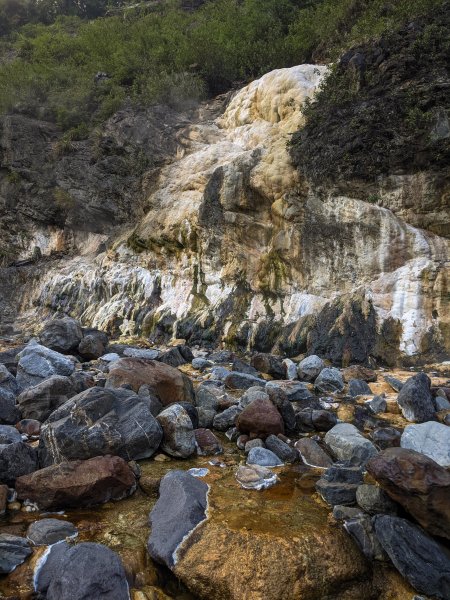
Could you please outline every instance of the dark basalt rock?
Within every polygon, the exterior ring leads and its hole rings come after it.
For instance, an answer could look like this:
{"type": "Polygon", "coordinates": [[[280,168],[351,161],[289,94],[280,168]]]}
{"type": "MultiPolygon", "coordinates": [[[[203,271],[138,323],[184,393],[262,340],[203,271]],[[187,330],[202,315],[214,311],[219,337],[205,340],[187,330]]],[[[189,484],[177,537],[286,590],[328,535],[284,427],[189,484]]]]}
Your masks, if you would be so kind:
{"type": "Polygon", "coordinates": [[[59,375],[54,375],[31,387],[29,387],[20,394],[17,399],[23,418],[28,419],[34,419],[43,422],[49,417],[52,412],[76,394],[75,385],[71,378],[59,375]]]}
{"type": "Polygon", "coordinates": [[[0,483],[4,483],[10,486],[14,485],[15,481],[19,477],[36,471],[38,467],[38,454],[36,450],[22,441],[12,443],[0,444],[0,483]]]}
{"type": "Polygon", "coordinates": [[[69,537],[76,537],[78,530],[71,522],[53,518],[47,518],[35,521],[27,528],[27,538],[35,545],[50,545],[63,540],[69,537]]]}
{"type": "Polygon", "coordinates": [[[430,390],[431,381],[425,373],[418,373],[406,381],[399,392],[397,400],[404,417],[410,421],[422,423],[428,421],[433,420],[436,411],[433,397],[430,390]]]}
{"type": "Polygon", "coordinates": [[[24,538],[6,533],[2,533],[0,536],[0,575],[5,575],[13,571],[18,566],[23,563],[32,552],[28,541],[24,538]]]}
{"type": "Polygon", "coordinates": [[[51,320],[45,324],[43,329],[40,334],[40,338],[41,344],[57,352],[65,353],[69,353],[76,350],[82,339],[83,335],[80,324],[76,320],[69,317],[64,318],[51,320]]]}

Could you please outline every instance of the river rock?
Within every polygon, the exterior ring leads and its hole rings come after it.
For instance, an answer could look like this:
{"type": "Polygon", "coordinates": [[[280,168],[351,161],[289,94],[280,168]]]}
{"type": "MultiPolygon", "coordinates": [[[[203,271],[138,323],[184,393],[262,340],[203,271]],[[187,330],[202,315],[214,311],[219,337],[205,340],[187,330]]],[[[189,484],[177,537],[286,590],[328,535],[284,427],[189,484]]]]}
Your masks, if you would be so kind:
{"type": "Polygon", "coordinates": [[[358,379],[351,379],[348,384],[348,392],[351,397],[357,397],[361,395],[372,395],[372,391],[366,382],[362,380],[358,379]]]}
{"type": "Polygon", "coordinates": [[[16,567],[23,563],[32,552],[28,540],[24,538],[6,533],[0,533],[0,575],[5,575],[12,572],[16,567]]]}
{"type": "Polygon", "coordinates": [[[430,389],[431,381],[425,373],[418,373],[406,381],[399,392],[397,400],[403,415],[407,420],[422,423],[433,419],[435,414],[435,404],[430,389]]]}
{"type": "Polygon", "coordinates": [[[241,412],[236,421],[236,426],[241,433],[253,434],[264,439],[271,434],[277,435],[284,432],[284,424],[282,416],[278,410],[270,400],[261,399],[257,399],[250,404],[241,412]]]}
{"type": "Polygon", "coordinates": [[[265,388],[257,386],[253,386],[244,392],[244,393],[239,400],[239,406],[243,409],[245,408],[255,400],[259,399],[270,400],[268,393],[265,390],[265,388]]]}
{"type": "Polygon", "coordinates": [[[302,438],[295,443],[295,447],[299,453],[305,465],[315,468],[328,468],[334,463],[331,459],[316,441],[310,438],[302,438]]]}
{"type": "Polygon", "coordinates": [[[39,336],[41,344],[46,347],[57,352],[66,353],[76,350],[83,337],[82,329],[77,321],[69,317],[65,317],[61,319],[53,319],[45,324],[39,336]]]}
{"type": "Polygon", "coordinates": [[[314,396],[306,386],[305,382],[293,381],[269,381],[266,385],[266,390],[268,394],[270,390],[281,390],[285,395],[288,401],[292,402],[303,403],[309,406],[309,402],[314,399],[314,396]]]}
{"type": "Polygon", "coordinates": [[[149,517],[151,532],[148,542],[148,549],[151,557],[158,562],[172,568],[177,560],[176,553],[179,545],[187,535],[202,521],[206,518],[207,498],[208,487],[204,482],[184,471],[175,470],[166,474],[161,481],[159,498],[151,512],[149,517]]]}
{"type": "Polygon", "coordinates": [[[27,537],[35,546],[44,545],[52,545],[69,537],[70,538],[76,537],[78,530],[72,523],[63,520],[51,518],[46,518],[35,521],[31,523],[27,530],[27,537]]]}
{"type": "Polygon", "coordinates": [[[206,456],[222,454],[223,452],[223,448],[220,442],[213,432],[208,429],[201,428],[194,431],[195,439],[197,447],[197,454],[201,456],[206,456]]]}
{"type": "Polygon", "coordinates": [[[277,475],[267,468],[262,466],[254,465],[242,465],[238,467],[235,477],[237,481],[241,486],[242,488],[252,490],[263,490],[273,486],[278,480],[277,475]]]}
{"type": "Polygon", "coordinates": [[[194,396],[194,392],[192,383],[188,377],[183,374],[177,369],[169,365],[153,360],[147,360],[136,358],[122,358],[112,364],[107,379],[106,388],[120,387],[125,384],[129,384],[134,391],[138,393],[140,386],[147,384],[151,392],[157,396],[164,406],[179,402],[193,402],[194,396]]]}
{"type": "MultiPolygon", "coordinates": [[[[36,450],[22,441],[4,444],[0,444],[0,482],[8,485],[13,486],[17,478],[24,475],[35,472],[38,467],[38,454],[36,450]]],[[[16,431],[20,438],[20,434],[16,431]]]]}
{"type": "Polygon", "coordinates": [[[339,423],[326,433],[325,438],[325,442],[335,457],[339,460],[348,461],[353,465],[360,466],[364,466],[371,457],[378,453],[374,445],[360,433],[354,425],[347,423],[339,423]]]}
{"type": "Polygon", "coordinates": [[[266,438],[265,443],[266,447],[270,450],[284,463],[293,463],[297,461],[299,457],[298,452],[293,448],[283,441],[276,436],[270,435],[266,438]]]}
{"type": "Polygon", "coordinates": [[[0,387],[0,424],[15,425],[21,418],[21,414],[19,408],[16,403],[16,396],[10,390],[0,387]]]}
{"type": "Polygon", "coordinates": [[[335,464],[327,469],[316,483],[316,489],[323,499],[332,506],[337,505],[352,505],[356,503],[356,492],[358,487],[363,481],[363,474],[361,469],[357,467],[350,467],[346,465],[335,464]]]}
{"type": "Polygon", "coordinates": [[[247,465],[256,465],[265,467],[269,467],[282,466],[283,463],[276,454],[270,450],[260,447],[251,448],[247,457],[247,465]]]}
{"type": "Polygon", "coordinates": [[[22,441],[22,437],[19,432],[16,428],[9,425],[0,425],[0,445],[9,444],[22,441]]]}
{"type": "Polygon", "coordinates": [[[63,404],[70,398],[76,394],[72,380],[68,377],[58,375],[54,375],[42,381],[36,385],[29,387],[20,394],[17,399],[23,418],[28,419],[33,419],[44,422],[54,410],[63,404]]]}
{"type": "Polygon", "coordinates": [[[161,447],[165,452],[171,456],[181,458],[186,458],[192,455],[196,449],[196,445],[194,431],[194,427],[190,417],[186,410],[178,404],[173,404],[163,410],[157,417],[157,419],[163,430],[163,437],[161,447]]]}
{"type": "Polygon", "coordinates": [[[15,395],[19,392],[19,386],[16,379],[12,374],[6,367],[6,366],[0,363],[0,390],[7,391],[15,395]]]}
{"type": "Polygon", "coordinates": [[[391,499],[385,491],[378,486],[370,484],[362,484],[357,488],[356,495],[357,504],[367,513],[372,514],[382,513],[395,514],[397,513],[397,506],[391,499]]]}
{"type": "Polygon", "coordinates": [[[94,387],[72,398],[52,413],[47,421],[42,427],[40,449],[42,464],[46,465],[66,460],[83,459],[112,453],[128,461],[151,457],[157,451],[162,439],[162,428],[151,413],[148,402],[128,390],[110,389],[94,387]]]}
{"type": "Polygon", "coordinates": [[[342,370],[343,380],[348,383],[353,379],[362,380],[366,382],[373,382],[377,381],[377,376],[376,372],[369,368],[365,367],[361,365],[352,365],[342,370]]]}
{"type": "Polygon", "coordinates": [[[342,376],[340,372],[337,368],[324,368],[320,373],[314,382],[315,388],[317,391],[325,393],[330,393],[341,392],[344,388],[344,382],[342,376]]]}
{"type": "Polygon", "coordinates": [[[324,361],[319,357],[315,355],[312,355],[307,357],[300,362],[298,366],[298,375],[299,379],[307,381],[314,381],[325,367],[324,361]]]}
{"type": "Polygon", "coordinates": [[[235,405],[226,409],[222,412],[217,414],[216,415],[213,420],[213,426],[215,430],[222,431],[226,431],[236,423],[238,417],[242,411],[242,410],[239,406],[235,405]]]}
{"type": "Polygon", "coordinates": [[[286,367],[281,357],[275,355],[262,353],[258,353],[252,357],[251,364],[257,372],[268,374],[277,379],[284,379],[286,376],[286,367]]]}
{"type": "Polygon", "coordinates": [[[444,424],[432,421],[414,425],[408,425],[403,432],[400,443],[401,447],[417,451],[427,456],[443,467],[450,467],[450,427],[444,424]]]}
{"type": "Polygon", "coordinates": [[[101,544],[85,542],[72,546],[64,542],[52,546],[46,560],[35,574],[36,591],[48,600],[130,600],[129,589],[124,568],[118,555],[107,547],[101,544]]]}
{"type": "Polygon", "coordinates": [[[404,519],[389,515],[376,515],[373,519],[374,527],[377,538],[397,569],[418,592],[444,600],[450,599],[450,558],[445,549],[417,526],[404,519]]]}
{"type": "Polygon", "coordinates": [[[16,482],[16,489],[19,499],[28,499],[35,503],[43,510],[85,507],[123,499],[135,491],[136,487],[136,478],[134,472],[123,459],[117,456],[98,456],[85,461],[72,461],[50,466],[30,474],[18,478],[16,482]]]}
{"type": "Polygon", "coordinates": [[[394,500],[400,504],[428,531],[432,534],[450,538],[450,472],[428,457],[413,450],[402,448],[389,448],[384,450],[370,460],[367,465],[367,470],[388,494],[394,500]]]}
{"type": "Polygon", "coordinates": [[[232,390],[239,389],[245,390],[251,387],[256,386],[265,386],[266,382],[262,379],[248,374],[236,372],[231,372],[224,378],[224,382],[227,387],[232,390]]]}
{"type": "Polygon", "coordinates": [[[54,375],[70,376],[74,372],[75,368],[74,362],[65,356],[44,346],[34,343],[29,343],[19,354],[19,360],[17,370],[17,381],[22,389],[37,385],[44,380],[54,375]]]}

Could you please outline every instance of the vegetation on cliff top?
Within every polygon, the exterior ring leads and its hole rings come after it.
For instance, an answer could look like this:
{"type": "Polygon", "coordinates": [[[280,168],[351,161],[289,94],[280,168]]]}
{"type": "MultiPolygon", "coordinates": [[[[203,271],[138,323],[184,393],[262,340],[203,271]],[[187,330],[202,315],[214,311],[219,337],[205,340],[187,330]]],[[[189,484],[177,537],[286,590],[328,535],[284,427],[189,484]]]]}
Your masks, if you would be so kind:
{"type": "Polygon", "coordinates": [[[53,2],[30,0],[0,0],[0,15],[3,25],[0,40],[0,113],[18,111],[56,122],[76,139],[86,135],[91,127],[111,115],[127,100],[146,105],[162,101],[181,108],[205,96],[229,89],[234,83],[246,81],[272,69],[307,62],[332,60],[352,44],[365,41],[395,28],[406,19],[442,4],[442,0],[399,0],[395,3],[378,0],[215,0],[192,3],[201,6],[196,10],[185,10],[191,3],[180,0],[139,3],[109,16],[112,9],[125,5],[121,0],[107,4],[103,1],[60,0],[53,2]]]}

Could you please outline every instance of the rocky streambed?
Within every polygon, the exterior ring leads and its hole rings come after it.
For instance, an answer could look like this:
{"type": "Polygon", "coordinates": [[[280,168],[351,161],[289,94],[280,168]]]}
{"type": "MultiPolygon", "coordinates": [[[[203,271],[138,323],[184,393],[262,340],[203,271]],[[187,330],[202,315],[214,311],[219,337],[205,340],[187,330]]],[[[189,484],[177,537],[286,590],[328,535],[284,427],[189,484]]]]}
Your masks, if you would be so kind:
{"type": "Polygon", "coordinates": [[[450,364],[442,363],[420,372],[351,366],[339,370],[316,356],[288,359],[270,354],[236,355],[227,350],[189,348],[179,339],[172,347],[151,348],[141,340],[112,341],[101,331],[84,328],[68,317],[47,322],[36,340],[4,340],[0,365],[0,597],[10,599],[180,599],[376,599],[450,598],[450,364]]]}

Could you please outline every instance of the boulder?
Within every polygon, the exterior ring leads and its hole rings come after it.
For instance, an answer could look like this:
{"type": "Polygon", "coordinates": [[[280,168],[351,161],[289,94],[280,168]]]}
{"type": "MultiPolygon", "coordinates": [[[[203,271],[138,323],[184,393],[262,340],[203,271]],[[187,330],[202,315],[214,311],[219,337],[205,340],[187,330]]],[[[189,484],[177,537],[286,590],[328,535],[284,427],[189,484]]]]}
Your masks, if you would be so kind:
{"type": "Polygon", "coordinates": [[[205,428],[209,429],[213,427],[214,419],[216,415],[216,411],[200,407],[197,408],[198,418],[198,424],[199,428],[205,428]]]}
{"type": "Polygon", "coordinates": [[[315,355],[311,355],[302,360],[298,365],[297,371],[299,379],[307,381],[314,381],[325,367],[324,361],[319,357],[315,355]]]}
{"type": "Polygon", "coordinates": [[[293,381],[271,381],[266,384],[266,390],[267,394],[271,390],[281,390],[285,395],[288,401],[293,402],[301,402],[309,405],[310,401],[314,399],[314,396],[306,386],[305,382],[293,381]]]}
{"type": "Polygon", "coordinates": [[[197,408],[192,404],[187,402],[180,402],[176,405],[180,406],[185,409],[185,410],[188,414],[191,421],[194,429],[197,429],[199,426],[199,420],[197,408]]]}
{"type": "Polygon", "coordinates": [[[235,405],[236,406],[232,406],[220,413],[216,414],[213,420],[213,426],[215,430],[221,431],[225,431],[234,425],[236,421],[242,410],[239,406],[235,405]]]}
{"type": "Polygon", "coordinates": [[[357,504],[367,513],[372,514],[382,513],[395,514],[397,513],[397,506],[385,491],[378,486],[370,484],[362,484],[357,488],[356,495],[357,504]]]}
{"type": "Polygon", "coordinates": [[[171,456],[181,458],[186,458],[192,455],[196,449],[194,427],[188,413],[183,407],[178,404],[173,404],[163,410],[156,418],[161,426],[163,433],[163,437],[161,447],[165,452],[171,456]]]}
{"type": "Polygon", "coordinates": [[[398,395],[397,400],[403,415],[407,420],[420,423],[428,421],[433,419],[435,414],[435,406],[433,397],[430,390],[431,382],[426,373],[419,373],[408,379],[402,387],[398,395]]]}
{"type": "Polygon", "coordinates": [[[311,421],[314,428],[319,431],[328,431],[334,427],[337,423],[337,417],[333,412],[325,410],[311,410],[311,421]]]}
{"type": "Polygon", "coordinates": [[[85,459],[101,455],[114,454],[128,461],[151,457],[157,451],[162,439],[162,429],[150,410],[148,402],[128,390],[93,387],[69,400],[51,414],[41,431],[40,450],[41,462],[44,466],[66,460],[85,459]]]}
{"type": "Polygon", "coordinates": [[[272,487],[278,480],[277,475],[267,468],[262,466],[254,465],[242,465],[238,467],[235,477],[237,481],[242,488],[250,490],[263,490],[272,487]]]}
{"type": "Polygon", "coordinates": [[[297,366],[291,359],[287,358],[286,358],[282,360],[285,367],[286,373],[286,379],[293,381],[294,380],[298,379],[297,366]]]}
{"type": "Polygon", "coordinates": [[[281,357],[275,355],[262,353],[258,353],[252,357],[251,364],[257,372],[268,374],[277,379],[285,379],[286,375],[286,367],[281,357]]]}
{"type": "Polygon", "coordinates": [[[371,562],[375,560],[381,561],[386,560],[387,557],[376,535],[375,534],[371,517],[367,515],[362,514],[359,516],[345,520],[344,527],[347,532],[353,539],[365,557],[371,562]]]}
{"type": "Polygon", "coordinates": [[[330,449],[333,455],[339,460],[347,461],[351,464],[357,466],[364,466],[371,457],[378,453],[374,445],[360,433],[354,425],[347,423],[339,423],[327,432],[325,436],[325,442],[330,449]]]}
{"type": "Polygon", "coordinates": [[[95,360],[99,358],[105,354],[106,347],[107,343],[105,344],[103,339],[99,336],[92,334],[88,334],[90,335],[85,335],[78,345],[78,352],[84,360],[95,360]]]}
{"type": "Polygon", "coordinates": [[[24,538],[6,533],[0,533],[0,575],[5,575],[12,572],[16,567],[23,563],[32,552],[28,540],[24,538]]]}
{"type": "Polygon", "coordinates": [[[365,367],[361,365],[352,365],[345,368],[342,371],[344,382],[348,383],[352,379],[357,379],[362,380],[366,382],[373,382],[377,381],[377,376],[376,372],[369,368],[365,367]]]}
{"type": "Polygon", "coordinates": [[[249,364],[246,363],[238,358],[234,358],[232,365],[232,371],[242,373],[248,374],[257,377],[259,376],[259,371],[249,364]]]}
{"type": "Polygon", "coordinates": [[[432,421],[427,422],[415,425],[408,425],[404,430],[400,442],[401,447],[414,450],[427,456],[443,467],[450,467],[450,427],[444,424],[432,421]]]}
{"type": "Polygon", "coordinates": [[[245,438],[244,448],[243,449],[247,455],[249,453],[251,449],[259,447],[261,448],[265,448],[265,446],[264,442],[260,439],[259,438],[251,439],[246,435],[240,435],[237,441],[238,448],[243,442],[245,438]]]}
{"type": "Polygon", "coordinates": [[[386,399],[384,394],[383,394],[372,397],[374,398],[368,400],[364,403],[370,410],[373,414],[377,414],[382,413],[386,411],[387,405],[386,399]]]}
{"type": "Polygon", "coordinates": [[[259,399],[270,400],[270,397],[264,387],[254,386],[245,391],[239,400],[239,405],[242,409],[246,407],[250,404],[255,400],[259,399]]]}
{"type": "Polygon", "coordinates": [[[278,436],[270,435],[266,438],[265,443],[266,447],[270,450],[284,463],[293,463],[298,461],[299,456],[297,451],[286,443],[277,437],[278,436]]]}
{"type": "Polygon", "coordinates": [[[16,396],[19,390],[19,386],[16,379],[12,374],[6,367],[6,366],[0,363],[0,390],[7,391],[16,396]]]}
{"type": "Polygon", "coordinates": [[[381,449],[385,449],[389,447],[398,447],[400,444],[401,432],[396,429],[392,427],[381,427],[374,429],[371,435],[373,442],[381,449]]]}
{"type": "Polygon", "coordinates": [[[335,464],[327,469],[322,476],[316,483],[316,489],[323,499],[332,506],[337,505],[352,505],[356,503],[356,492],[359,486],[363,481],[363,474],[361,469],[357,467],[351,467],[344,465],[335,464]]]}
{"type": "Polygon", "coordinates": [[[148,542],[148,549],[151,557],[158,562],[172,568],[177,560],[177,551],[178,547],[188,534],[202,521],[206,518],[207,500],[208,487],[204,482],[184,471],[174,470],[165,475],[161,481],[159,498],[151,512],[149,517],[151,532],[148,542]]]}
{"type": "Polygon", "coordinates": [[[23,418],[28,419],[33,419],[44,422],[54,410],[63,404],[76,394],[72,380],[68,377],[59,375],[54,375],[33,386],[29,387],[20,394],[17,399],[23,418]]]}
{"type": "Polygon", "coordinates": [[[284,432],[284,424],[282,416],[278,410],[270,400],[261,399],[257,399],[247,406],[239,415],[236,421],[236,426],[241,433],[253,434],[264,439],[271,434],[277,435],[284,432]]]}
{"type": "Polygon", "coordinates": [[[266,388],[270,401],[277,409],[283,420],[284,426],[286,431],[294,432],[296,428],[296,417],[293,403],[288,400],[286,394],[282,389],[270,387],[271,388],[266,388]]]}
{"type": "Polygon", "coordinates": [[[324,368],[320,373],[314,382],[315,388],[318,392],[329,393],[341,392],[344,388],[344,382],[342,376],[340,372],[337,368],[324,368]]]}
{"type": "Polygon", "coordinates": [[[184,356],[179,347],[175,347],[163,353],[158,357],[158,361],[164,363],[173,367],[177,367],[183,365],[192,360],[193,356],[189,359],[184,356]]]}
{"type": "Polygon", "coordinates": [[[211,367],[213,363],[210,361],[204,358],[200,357],[197,357],[192,360],[192,367],[197,370],[203,371],[209,367],[211,367]]]}
{"type": "MultiPolygon", "coordinates": [[[[17,478],[27,474],[32,473],[38,468],[38,454],[36,450],[22,441],[12,443],[0,444],[0,482],[8,485],[13,486],[17,478]]],[[[20,434],[16,431],[20,438],[20,434]]]]}
{"type": "Polygon", "coordinates": [[[332,466],[333,462],[326,452],[321,447],[316,441],[310,438],[302,438],[295,443],[295,447],[299,453],[305,465],[315,468],[324,468],[326,469],[332,466]]]}
{"type": "Polygon", "coordinates": [[[21,414],[19,408],[16,403],[16,396],[12,392],[7,389],[0,387],[0,424],[15,425],[21,418],[21,414]]]}
{"type": "Polygon", "coordinates": [[[383,548],[403,577],[405,577],[415,590],[426,595],[444,600],[450,599],[450,557],[446,550],[417,526],[404,519],[389,515],[376,515],[373,519],[375,533],[383,548]]]}
{"type": "Polygon", "coordinates": [[[32,522],[27,530],[27,537],[35,546],[44,545],[51,545],[68,538],[72,538],[77,536],[78,532],[77,528],[71,522],[53,518],[45,518],[32,522]]]}
{"type": "Polygon", "coordinates": [[[197,449],[197,454],[201,456],[208,456],[222,454],[223,452],[223,448],[220,442],[213,432],[208,429],[202,428],[194,430],[194,432],[197,449]]]}
{"type": "Polygon", "coordinates": [[[22,437],[19,432],[16,428],[9,425],[0,425],[0,445],[9,444],[22,441],[22,437]]]}
{"type": "Polygon", "coordinates": [[[403,448],[389,448],[381,452],[367,463],[367,470],[387,493],[390,497],[401,505],[430,533],[450,539],[450,472],[426,456],[415,451],[403,448]]]}
{"type": "Polygon", "coordinates": [[[44,326],[39,336],[41,344],[46,347],[57,352],[66,353],[76,350],[83,337],[82,329],[77,321],[69,317],[65,317],[61,319],[55,319],[47,322],[44,326]]]}
{"type": "Polygon", "coordinates": [[[130,600],[129,589],[124,568],[118,555],[107,547],[101,544],[85,542],[72,546],[64,542],[52,546],[48,555],[35,576],[36,591],[48,600],[130,600]]]}
{"type": "Polygon", "coordinates": [[[348,384],[348,392],[351,397],[357,397],[361,395],[372,395],[372,391],[366,382],[362,380],[358,379],[351,379],[348,384]]]}
{"type": "Polygon", "coordinates": [[[46,347],[35,343],[29,343],[19,354],[19,360],[17,370],[17,381],[22,389],[37,385],[42,381],[54,375],[70,376],[74,372],[75,368],[74,361],[61,354],[46,347]]]}
{"type": "Polygon", "coordinates": [[[30,474],[18,478],[16,482],[16,489],[18,498],[23,500],[28,499],[35,503],[43,510],[86,507],[104,503],[113,500],[120,500],[134,492],[136,488],[136,478],[134,472],[122,458],[115,456],[98,456],[85,461],[72,461],[50,466],[30,474]]]}
{"type": "Polygon", "coordinates": [[[265,467],[269,467],[282,466],[284,463],[280,460],[278,456],[268,449],[259,447],[253,447],[250,451],[247,457],[247,465],[256,465],[265,467]]]}
{"type": "Polygon", "coordinates": [[[157,361],[134,358],[122,358],[112,364],[107,379],[106,388],[119,387],[125,384],[129,384],[136,393],[142,385],[148,385],[150,391],[157,396],[164,406],[179,402],[193,402],[194,396],[194,392],[192,383],[188,377],[183,374],[177,369],[163,363],[157,361]]]}
{"type": "Polygon", "coordinates": [[[264,386],[267,384],[264,380],[249,374],[241,373],[232,371],[228,373],[224,379],[225,386],[231,389],[240,389],[245,390],[251,387],[256,386],[264,386]]]}
{"type": "Polygon", "coordinates": [[[83,371],[79,370],[74,372],[70,377],[74,391],[74,395],[79,393],[97,385],[95,380],[92,372],[83,371]]]}

